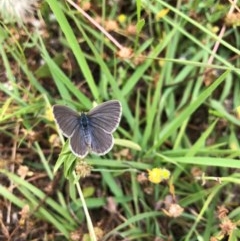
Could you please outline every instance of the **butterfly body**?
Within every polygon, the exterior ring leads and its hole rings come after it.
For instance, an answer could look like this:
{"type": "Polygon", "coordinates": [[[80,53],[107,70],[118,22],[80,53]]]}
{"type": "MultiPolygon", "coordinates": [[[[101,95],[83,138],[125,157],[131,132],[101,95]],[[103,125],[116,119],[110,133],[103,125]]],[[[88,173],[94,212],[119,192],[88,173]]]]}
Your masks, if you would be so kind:
{"type": "Polygon", "coordinates": [[[116,100],[112,100],[103,103],[97,106],[91,110],[87,113],[83,113],[79,114],[66,106],[58,105],[53,106],[53,112],[56,122],[64,135],[70,139],[70,147],[73,153],[81,158],[83,158],[90,152],[94,153],[98,155],[103,155],[110,151],[113,146],[113,138],[112,133],[115,131],[119,124],[122,112],[122,108],[120,102],[116,100]]]}
{"type": "Polygon", "coordinates": [[[79,117],[79,129],[80,127],[83,131],[83,137],[79,137],[82,138],[84,138],[85,142],[88,147],[91,147],[91,139],[90,130],[91,126],[90,125],[90,121],[86,114],[84,113],[82,113],[79,117]]]}

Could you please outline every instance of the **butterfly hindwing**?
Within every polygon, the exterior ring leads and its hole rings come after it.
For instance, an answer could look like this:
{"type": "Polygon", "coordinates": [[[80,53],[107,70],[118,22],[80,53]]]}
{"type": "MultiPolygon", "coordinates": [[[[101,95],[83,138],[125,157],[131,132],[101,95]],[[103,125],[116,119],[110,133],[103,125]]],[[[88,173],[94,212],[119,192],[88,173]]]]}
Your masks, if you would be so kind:
{"type": "Polygon", "coordinates": [[[91,147],[87,145],[87,141],[86,141],[83,129],[80,128],[80,125],[78,125],[75,130],[73,134],[70,138],[70,146],[73,153],[77,156],[81,158],[84,158],[88,153],[90,148],[91,147]]]}
{"type": "Polygon", "coordinates": [[[112,148],[114,143],[113,142],[113,138],[111,133],[106,133],[103,129],[99,128],[91,128],[91,152],[96,154],[99,155],[103,155],[110,151],[112,148]]]}

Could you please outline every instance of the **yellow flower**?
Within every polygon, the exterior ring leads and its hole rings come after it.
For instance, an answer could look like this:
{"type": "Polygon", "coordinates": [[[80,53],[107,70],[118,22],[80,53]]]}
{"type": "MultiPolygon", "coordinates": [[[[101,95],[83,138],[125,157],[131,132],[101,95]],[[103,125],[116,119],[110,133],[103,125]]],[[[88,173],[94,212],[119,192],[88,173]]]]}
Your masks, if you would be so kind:
{"type": "Polygon", "coordinates": [[[118,20],[120,24],[121,22],[121,24],[126,22],[126,21],[127,18],[125,14],[121,14],[119,15],[118,16],[118,20]]]}
{"type": "Polygon", "coordinates": [[[170,9],[163,9],[159,11],[156,15],[156,20],[159,20],[168,14],[169,10],[170,9]]]}
{"type": "Polygon", "coordinates": [[[237,117],[239,120],[240,118],[240,106],[239,106],[235,109],[237,117]]]}
{"type": "Polygon", "coordinates": [[[170,175],[170,171],[164,168],[162,170],[162,178],[165,180],[169,179],[170,175]]]}
{"type": "Polygon", "coordinates": [[[54,116],[52,110],[52,108],[48,107],[45,109],[45,118],[50,121],[53,121],[54,120],[54,116]]]}
{"type": "Polygon", "coordinates": [[[148,174],[149,174],[148,178],[150,182],[157,184],[164,180],[165,180],[169,179],[170,175],[170,171],[164,168],[163,169],[161,168],[153,168],[152,170],[148,170],[148,174]]]}

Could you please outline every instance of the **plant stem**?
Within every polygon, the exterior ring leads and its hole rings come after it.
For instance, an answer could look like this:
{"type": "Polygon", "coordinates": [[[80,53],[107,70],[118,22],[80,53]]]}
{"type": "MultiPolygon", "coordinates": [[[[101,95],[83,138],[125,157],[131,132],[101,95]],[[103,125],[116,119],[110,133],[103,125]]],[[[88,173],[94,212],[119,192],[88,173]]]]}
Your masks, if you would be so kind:
{"type": "Polygon", "coordinates": [[[97,240],[94,230],[93,224],[90,216],[88,210],[84,197],[82,191],[81,187],[79,183],[79,181],[77,181],[77,177],[75,171],[73,171],[73,175],[76,182],[76,185],[79,196],[81,200],[84,212],[86,216],[88,228],[91,239],[91,241],[97,241],[97,240]]]}

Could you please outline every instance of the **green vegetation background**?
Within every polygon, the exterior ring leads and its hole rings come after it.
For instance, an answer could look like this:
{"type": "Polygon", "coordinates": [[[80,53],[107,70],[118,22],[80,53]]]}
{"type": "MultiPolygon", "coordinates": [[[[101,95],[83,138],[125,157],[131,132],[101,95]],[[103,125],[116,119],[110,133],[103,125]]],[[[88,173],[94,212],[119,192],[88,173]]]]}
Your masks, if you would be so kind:
{"type": "Polygon", "coordinates": [[[240,235],[238,227],[240,218],[239,198],[239,128],[240,124],[238,108],[240,104],[239,59],[240,50],[239,29],[234,24],[226,25],[225,18],[231,7],[230,2],[208,1],[94,1],[87,13],[104,27],[111,19],[115,28],[107,30],[118,42],[120,46],[113,42],[66,1],[48,0],[41,4],[36,17],[42,21],[42,29],[28,25],[0,24],[1,77],[0,82],[1,99],[0,120],[1,180],[0,191],[2,211],[1,223],[2,237],[14,237],[27,233],[26,240],[45,237],[49,240],[92,240],[87,234],[91,224],[98,240],[209,240],[214,237],[218,240],[239,240],[240,235]],[[79,111],[91,109],[93,101],[101,102],[115,98],[122,103],[123,117],[115,136],[116,143],[111,153],[103,157],[89,156],[85,160],[93,168],[90,176],[76,180],[72,173],[78,160],[69,152],[68,145],[64,145],[63,154],[58,158],[64,139],[58,131],[51,115],[51,106],[57,103],[69,106],[79,111]],[[142,183],[138,177],[155,167],[168,169],[171,173],[171,179],[156,185],[147,180],[142,183]],[[86,213],[82,208],[83,203],[76,188],[76,182],[82,190],[90,220],[87,226],[86,213]],[[131,56],[126,57],[120,56],[119,51],[121,46],[132,49],[131,56]],[[183,208],[183,212],[179,214],[168,209],[176,204],[183,208]],[[17,211],[18,221],[14,222],[11,216],[17,211]],[[29,207],[27,218],[22,212],[29,207]],[[218,211],[228,209],[221,217],[218,211]],[[225,25],[223,38],[219,35],[225,25]],[[218,42],[216,54],[212,51],[218,42]],[[135,32],[128,32],[131,26],[135,32]],[[208,62],[212,54],[213,62],[208,62]]]}

